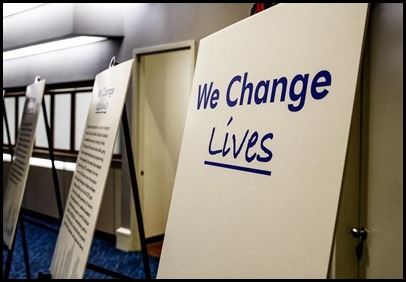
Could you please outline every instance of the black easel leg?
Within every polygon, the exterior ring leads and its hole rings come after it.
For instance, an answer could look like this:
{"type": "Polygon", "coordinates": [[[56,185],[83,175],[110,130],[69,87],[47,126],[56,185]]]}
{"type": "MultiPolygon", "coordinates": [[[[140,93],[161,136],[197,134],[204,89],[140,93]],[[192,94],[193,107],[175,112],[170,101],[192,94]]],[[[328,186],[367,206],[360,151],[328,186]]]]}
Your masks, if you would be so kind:
{"type": "Polygon", "coordinates": [[[52,172],[54,187],[57,204],[57,205],[59,216],[60,221],[62,221],[63,215],[63,210],[61,197],[58,178],[57,173],[55,166],[55,160],[53,148],[53,142],[52,135],[47,116],[46,106],[45,103],[45,99],[43,99],[42,102],[43,117],[44,119],[47,137],[49,150],[49,156],[51,160],[52,166],[52,172]]]}
{"type": "Polygon", "coordinates": [[[20,219],[20,224],[21,238],[24,255],[24,260],[25,264],[26,272],[27,279],[31,279],[30,269],[28,251],[27,244],[26,240],[24,223],[21,217],[20,219]]]}
{"type": "MultiPolygon", "coordinates": [[[[26,271],[27,279],[31,279],[30,269],[29,262],[28,254],[28,250],[26,242],[25,230],[21,214],[21,210],[20,212],[18,221],[17,225],[18,223],[20,226],[21,237],[22,245],[24,256],[25,267],[26,271]]],[[[6,264],[4,272],[4,279],[9,279],[10,269],[11,271],[11,265],[13,257],[17,237],[15,233],[11,249],[8,250],[8,256],[7,254],[6,264]]]]}
{"type": "Polygon", "coordinates": [[[133,191],[132,189],[137,218],[140,240],[142,253],[145,273],[145,279],[151,279],[151,274],[146,242],[142,214],[141,208],[136,177],[136,172],[135,168],[129,129],[129,125],[127,117],[126,107],[124,106],[123,112],[122,116],[123,128],[126,146],[129,168],[130,175],[133,191]]]}
{"type": "Polygon", "coordinates": [[[6,260],[6,264],[4,272],[4,279],[9,279],[9,274],[10,272],[12,259],[14,250],[15,241],[14,239],[11,249],[8,250],[7,258],[6,260]]]}

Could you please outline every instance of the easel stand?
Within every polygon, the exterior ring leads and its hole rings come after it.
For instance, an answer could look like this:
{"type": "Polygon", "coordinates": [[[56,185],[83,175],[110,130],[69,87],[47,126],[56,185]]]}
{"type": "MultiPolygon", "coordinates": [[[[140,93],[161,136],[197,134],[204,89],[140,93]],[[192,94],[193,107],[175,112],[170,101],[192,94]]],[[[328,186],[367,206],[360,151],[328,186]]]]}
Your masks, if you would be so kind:
{"type": "MultiPolygon", "coordinates": [[[[46,108],[44,98],[42,104],[43,115],[46,129],[47,137],[49,148],[49,156],[51,160],[52,166],[52,170],[54,187],[60,219],[62,219],[63,211],[58,179],[56,170],[54,162],[55,162],[53,150],[53,144],[51,136],[51,132],[47,116],[46,108]]],[[[22,244],[24,255],[24,259],[27,277],[27,279],[31,279],[31,275],[30,271],[28,250],[26,240],[24,224],[24,220],[28,221],[41,227],[41,224],[24,217],[22,210],[20,209],[18,223],[20,227],[21,236],[22,244]]],[[[16,239],[16,235],[15,233],[12,246],[8,253],[4,274],[4,279],[8,279],[9,277],[14,249],[16,239]]],[[[8,135],[9,149],[11,153],[11,161],[13,158],[11,144],[11,140],[8,126],[7,117],[4,110],[3,111],[5,119],[7,134],[8,135]]],[[[5,111],[4,98],[3,100],[3,106],[5,111]]],[[[3,248],[8,246],[3,245],[3,248]]],[[[54,231],[57,232],[57,230],[54,231]]]]}
{"type": "MultiPolygon", "coordinates": [[[[130,134],[126,108],[125,103],[122,116],[122,124],[123,128],[128,161],[129,166],[130,176],[132,187],[132,192],[134,200],[135,210],[137,218],[139,235],[140,239],[144,268],[145,279],[151,279],[151,274],[146,242],[144,227],[138,188],[136,177],[134,161],[130,134]]],[[[100,267],[90,263],[87,263],[87,269],[88,269],[114,277],[121,279],[133,279],[135,278],[100,267]]]]}
{"type": "MultiPolygon", "coordinates": [[[[24,260],[27,278],[27,279],[31,279],[30,268],[29,263],[28,252],[25,234],[25,230],[24,225],[22,219],[21,211],[20,211],[17,224],[20,226],[21,238],[24,256],[24,260]]],[[[4,249],[8,250],[8,251],[4,273],[4,279],[9,279],[9,274],[11,269],[11,265],[14,251],[16,238],[15,239],[16,235],[14,235],[14,237],[12,245],[10,249],[8,249],[6,245],[4,243],[3,245],[3,249],[4,249]]]]}
{"type": "MultiPolygon", "coordinates": [[[[130,176],[132,187],[132,191],[137,219],[138,223],[138,228],[141,246],[141,250],[142,254],[144,269],[145,279],[152,279],[151,274],[149,259],[147,248],[142,214],[138,188],[135,170],[134,160],[132,150],[131,140],[128,121],[126,108],[124,103],[124,107],[122,117],[122,123],[129,166],[130,176]]],[[[87,269],[94,271],[120,279],[134,279],[133,277],[120,273],[95,265],[88,262],[86,266],[87,269]]],[[[40,272],[38,275],[38,279],[52,279],[52,275],[40,272]]]]}
{"type": "MultiPolygon", "coordinates": [[[[20,224],[20,231],[22,235],[22,243],[24,255],[24,260],[27,277],[29,280],[30,278],[30,270],[28,258],[28,253],[27,246],[25,238],[25,232],[24,225],[20,224]]],[[[15,241],[14,239],[13,242],[11,249],[8,249],[7,244],[6,246],[3,242],[3,250],[7,250],[8,252],[4,274],[3,278],[8,280],[10,269],[11,269],[11,265],[13,253],[14,249],[15,241]]],[[[11,138],[6,110],[4,98],[4,94],[3,97],[3,114],[4,120],[6,127],[6,131],[8,140],[8,144],[9,152],[11,159],[11,163],[13,160],[13,151],[12,147],[11,138]]],[[[19,222],[20,222],[21,214],[19,214],[19,222]]]]}
{"type": "Polygon", "coordinates": [[[132,189],[137,218],[139,235],[144,266],[145,276],[146,279],[151,279],[151,274],[146,242],[143,220],[140,201],[138,188],[135,171],[135,167],[133,155],[128,121],[126,108],[124,104],[124,106],[122,118],[124,135],[125,139],[129,167],[132,186],[132,189]]]}

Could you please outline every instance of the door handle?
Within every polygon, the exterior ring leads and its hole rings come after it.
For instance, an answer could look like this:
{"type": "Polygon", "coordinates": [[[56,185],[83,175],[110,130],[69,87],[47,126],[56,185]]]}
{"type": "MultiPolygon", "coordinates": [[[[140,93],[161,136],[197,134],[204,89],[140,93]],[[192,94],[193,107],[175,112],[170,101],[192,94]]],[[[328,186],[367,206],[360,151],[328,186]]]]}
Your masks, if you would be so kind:
{"type": "Polygon", "coordinates": [[[351,233],[352,237],[358,239],[358,243],[355,249],[356,255],[359,262],[362,258],[364,246],[364,242],[367,238],[368,231],[366,228],[362,227],[360,229],[356,228],[352,228],[351,231],[351,233]]]}

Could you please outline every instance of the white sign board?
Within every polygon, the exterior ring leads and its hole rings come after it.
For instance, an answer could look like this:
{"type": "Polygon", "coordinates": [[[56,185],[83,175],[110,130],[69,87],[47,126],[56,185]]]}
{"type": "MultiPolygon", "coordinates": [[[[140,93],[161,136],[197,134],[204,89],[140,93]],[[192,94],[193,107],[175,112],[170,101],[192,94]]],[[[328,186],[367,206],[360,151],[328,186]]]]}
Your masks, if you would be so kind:
{"type": "Polygon", "coordinates": [[[354,100],[360,65],[368,5],[364,4],[280,4],[228,27],[201,40],[199,50],[184,134],[157,278],[326,278],[330,258],[354,100]]]}
{"type": "Polygon", "coordinates": [[[27,85],[25,100],[21,122],[18,133],[13,160],[11,164],[10,172],[8,177],[6,189],[3,196],[3,238],[9,249],[11,248],[14,238],[21,206],[24,195],[25,188],[29,170],[29,161],[32,154],[35,139],[35,135],[45,87],[45,79],[39,80],[28,86],[27,85]]]}
{"type": "Polygon", "coordinates": [[[82,278],[85,271],[104,190],[111,162],[116,137],[120,123],[133,64],[133,60],[129,60],[110,68],[98,74],[95,79],[91,103],[74,174],[72,180],[67,201],[64,210],[64,214],[57,241],[51,265],[51,274],[53,279],[82,278]]]}

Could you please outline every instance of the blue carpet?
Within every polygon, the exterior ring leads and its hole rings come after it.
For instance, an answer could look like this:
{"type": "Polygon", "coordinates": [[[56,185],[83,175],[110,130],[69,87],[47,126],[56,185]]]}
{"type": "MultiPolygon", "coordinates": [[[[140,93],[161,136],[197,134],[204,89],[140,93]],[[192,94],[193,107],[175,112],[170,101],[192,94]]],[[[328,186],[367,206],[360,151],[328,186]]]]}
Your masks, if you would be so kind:
{"type": "MultiPolygon", "coordinates": [[[[141,252],[126,252],[116,249],[113,240],[100,237],[95,234],[89,257],[88,262],[99,267],[125,275],[135,279],[145,279],[145,271],[141,252]]],[[[53,254],[57,238],[57,233],[50,231],[30,222],[24,221],[24,225],[26,237],[30,267],[31,279],[37,279],[40,272],[45,273],[49,273],[49,268],[51,264],[53,254]]],[[[9,279],[27,279],[21,240],[20,228],[18,225],[15,245],[9,279]]],[[[101,273],[103,271],[97,271],[86,269],[83,279],[111,279],[118,278],[101,273]]],[[[159,262],[159,257],[149,256],[151,274],[151,278],[155,280],[159,262]]],[[[7,256],[9,252],[3,249],[3,279],[7,256]]],[[[52,226],[56,229],[58,227],[52,226]]]]}

